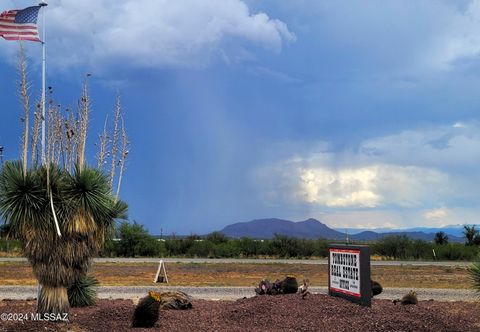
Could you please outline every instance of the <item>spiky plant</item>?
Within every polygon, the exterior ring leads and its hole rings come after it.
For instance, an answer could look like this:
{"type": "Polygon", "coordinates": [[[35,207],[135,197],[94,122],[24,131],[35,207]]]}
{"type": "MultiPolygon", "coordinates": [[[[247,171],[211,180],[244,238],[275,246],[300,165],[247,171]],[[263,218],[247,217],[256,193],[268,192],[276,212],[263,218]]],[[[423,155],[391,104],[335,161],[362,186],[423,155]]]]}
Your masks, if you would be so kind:
{"type": "MultiPolygon", "coordinates": [[[[19,93],[24,115],[21,120],[25,123],[22,138],[21,162],[5,162],[0,171],[0,215],[9,227],[12,235],[21,241],[24,254],[28,259],[41,288],[38,299],[37,313],[68,313],[69,307],[67,288],[79,282],[87,275],[91,257],[97,254],[103,245],[105,234],[113,228],[114,220],[125,216],[127,205],[118,199],[118,190],[114,196],[112,181],[115,177],[115,169],[107,176],[100,170],[89,168],[86,164],[86,146],[91,102],[88,90],[88,79],[92,74],[86,75],[77,111],[68,110],[66,115],[62,114],[60,105],[53,101],[53,89],[48,87],[49,93],[48,111],[45,118],[41,116],[39,110],[43,100],[39,103],[33,129],[31,162],[28,161],[29,121],[30,113],[28,72],[26,58],[21,47],[19,58],[19,93]],[[42,149],[41,167],[37,154],[38,135],[40,123],[44,122],[46,129],[46,144],[42,149]]],[[[117,125],[121,107],[117,98],[116,111],[117,125]]],[[[125,161],[126,152],[120,158],[122,165],[125,161]]]]}
{"type": "Polygon", "coordinates": [[[380,283],[372,280],[371,281],[372,296],[375,296],[381,294],[383,290],[383,288],[380,283]]]}
{"type": "Polygon", "coordinates": [[[289,275],[283,280],[282,285],[282,293],[285,294],[293,294],[297,292],[298,290],[298,284],[297,280],[294,276],[290,275],[289,275]]]}
{"type": "Polygon", "coordinates": [[[71,307],[80,307],[91,306],[96,304],[97,294],[95,287],[99,285],[98,281],[95,277],[91,276],[84,276],[77,281],[68,288],[67,292],[68,296],[68,300],[71,307]]]}
{"type": "Polygon", "coordinates": [[[153,327],[159,318],[159,312],[161,301],[161,296],[158,292],[150,291],[148,295],[140,301],[135,309],[134,314],[132,320],[132,327],[144,327],[148,328],[153,327]]]}
{"type": "Polygon", "coordinates": [[[472,264],[468,267],[468,271],[469,277],[471,283],[471,287],[474,289],[478,296],[479,294],[480,296],[480,262],[476,262],[472,264]]]}
{"type": "Polygon", "coordinates": [[[418,304],[418,299],[417,294],[415,291],[411,290],[409,293],[402,297],[402,299],[392,301],[395,304],[399,302],[403,305],[414,305],[418,304]]]}
{"type": "Polygon", "coordinates": [[[127,206],[122,201],[116,201],[110,190],[108,178],[101,171],[85,167],[81,169],[78,166],[72,174],[52,164],[49,168],[43,167],[28,170],[24,175],[21,162],[6,162],[0,173],[0,212],[5,221],[9,224],[14,235],[21,240],[24,253],[31,264],[34,274],[42,286],[39,296],[37,310],[41,313],[65,313],[69,311],[67,288],[86,275],[92,257],[98,253],[102,246],[105,235],[112,227],[115,219],[124,216],[127,206]],[[58,220],[59,230],[55,225],[55,216],[58,220]]]}

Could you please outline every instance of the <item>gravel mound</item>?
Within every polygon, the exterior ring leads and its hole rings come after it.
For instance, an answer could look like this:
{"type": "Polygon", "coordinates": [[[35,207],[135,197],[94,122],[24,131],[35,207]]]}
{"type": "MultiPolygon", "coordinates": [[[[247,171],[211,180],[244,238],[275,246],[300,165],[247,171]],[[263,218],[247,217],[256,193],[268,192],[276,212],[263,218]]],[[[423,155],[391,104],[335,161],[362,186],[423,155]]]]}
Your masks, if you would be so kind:
{"type": "MultiPolygon", "coordinates": [[[[31,321],[21,322],[4,321],[0,323],[0,331],[130,331],[304,331],[476,331],[480,331],[480,317],[478,313],[480,307],[477,303],[465,302],[420,301],[418,305],[405,306],[395,305],[390,301],[374,299],[371,308],[362,307],[342,299],[320,294],[310,295],[303,300],[296,294],[273,296],[259,296],[232,301],[215,301],[197,300],[193,301],[193,309],[181,311],[171,310],[160,310],[160,319],[154,329],[130,329],[131,319],[135,306],[131,300],[99,300],[97,306],[86,308],[75,308],[71,310],[69,323],[35,322],[31,321]]],[[[1,301],[0,312],[22,313],[35,311],[35,301],[1,301]]]]}

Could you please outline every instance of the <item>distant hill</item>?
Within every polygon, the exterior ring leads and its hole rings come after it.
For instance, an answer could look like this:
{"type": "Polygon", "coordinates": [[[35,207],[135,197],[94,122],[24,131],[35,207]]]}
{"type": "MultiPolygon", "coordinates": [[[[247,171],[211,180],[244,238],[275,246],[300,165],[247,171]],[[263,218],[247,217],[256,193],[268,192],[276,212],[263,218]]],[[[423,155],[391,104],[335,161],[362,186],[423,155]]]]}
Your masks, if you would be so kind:
{"type": "Polygon", "coordinates": [[[309,219],[304,221],[296,222],[280,219],[272,218],[270,219],[260,219],[247,222],[242,222],[229,225],[222,229],[221,232],[230,237],[234,238],[247,237],[261,239],[268,239],[273,238],[275,234],[284,235],[300,238],[313,239],[322,238],[336,240],[345,239],[345,234],[332,229],[315,219],[309,219]]]}
{"type": "MultiPolygon", "coordinates": [[[[463,229],[464,231],[463,225],[447,225],[449,226],[441,227],[442,228],[436,227],[438,228],[432,227],[417,227],[403,230],[406,231],[419,231],[427,233],[435,233],[441,231],[442,231],[449,235],[454,235],[452,236],[463,238],[463,229]]],[[[480,225],[476,225],[476,229],[480,229],[479,227],[480,225]]]]}
{"type": "MultiPolygon", "coordinates": [[[[414,232],[435,233],[441,231],[445,232],[446,234],[450,234],[459,237],[463,237],[463,225],[448,225],[450,226],[438,227],[424,227],[402,228],[375,228],[371,229],[363,228],[333,228],[336,230],[342,232],[347,232],[352,235],[360,233],[366,231],[372,231],[376,233],[381,233],[404,232],[414,232]]],[[[480,225],[476,225],[477,228],[480,229],[480,225]]]]}
{"type": "MultiPolygon", "coordinates": [[[[316,239],[321,238],[331,240],[345,240],[346,236],[345,232],[333,229],[313,218],[298,222],[274,218],[260,219],[232,224],[223,228],[221,232],[232,238],[248,237],[258,239],[268,239],[273,238],[275,234],[308,239],[316,239]]],[[[443,229],[427,228],[420,228],[428,232],[422,231],[418,227],[415,231],[392,229],[388,232],[387,229],[378,229],[381,231],[363,230],[357,229],[358,232],[352,231],[355,229],[347,229],[349,239],[357,241],[373,241],[389,235],[405,235],[413,239],[419,239],[427,241],[433,241],[436,232],[442,230],[449,235],[449,242],[464,242],[463,237],[452,234],[445,231],[455,227],[451,227],[443,229]]]]}
{"type": "MultiPolygon", "coordinates": [[[[371,233],[377,233],[382,235],[395,234],[406,234],[415,239],[420,238],[420,239],[433,238],[437,232],[443,231],[445,233],[449,236],[450,241],[455,242],[464,242],[463,225],[449,225],[442,227],[425,227],[403,228],[377,228],[373,229],[359,228],[336,228],[335,230],[342,232],[348,232],[352,238],[360,234],[360,237],[365,238],[375,238],[379,236],[371,233]]],[[[477,229],[480,229],[480,225],[476,225],[477,229]]]]}
{"type": "MultiPolygon", "coordinates": [[[[378,233],[371,231],[365,231],[360,233],[349,236],[352,240],[363,241],[372,241],[377,240],[383,237],[395,235],[405,235],[412,239],[416,240],[418,239],[426,241],[433,241],[434,237],[435,237],[435,233],[428,233],[416,231],[417,232],[410,232],[406,231],[400,232],[392,232],[378,233]]],[[[449,242],[464,242],[464,238],[455,236],[447,233],[449,242]]]]}

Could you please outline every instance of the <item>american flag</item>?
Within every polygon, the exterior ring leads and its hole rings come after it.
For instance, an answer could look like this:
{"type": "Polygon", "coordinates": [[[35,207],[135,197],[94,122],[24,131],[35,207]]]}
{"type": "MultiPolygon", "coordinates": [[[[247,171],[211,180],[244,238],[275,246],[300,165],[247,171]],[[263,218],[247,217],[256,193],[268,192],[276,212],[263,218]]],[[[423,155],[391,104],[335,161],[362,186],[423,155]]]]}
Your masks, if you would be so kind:
{"type": "Polygon", "coordinates": [[[41,6],[34,6],[19,10],[12,10],[3,12],[0,16],[0,36],[7,40],[19,40],[40,41],[37,28],[37,23],[38,13],[41,6]]]}

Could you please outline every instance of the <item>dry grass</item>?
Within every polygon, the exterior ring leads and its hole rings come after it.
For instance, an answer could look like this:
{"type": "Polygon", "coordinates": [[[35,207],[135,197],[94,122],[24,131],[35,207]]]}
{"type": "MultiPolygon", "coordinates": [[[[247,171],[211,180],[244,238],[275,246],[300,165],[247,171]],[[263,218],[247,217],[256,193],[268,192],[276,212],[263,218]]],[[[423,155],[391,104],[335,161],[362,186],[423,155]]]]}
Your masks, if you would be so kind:
{"type": "MultiPolygon", "coordinates": [[[[221,264],[203,263],[168,263],[166,266],[170,285],[187,286],[256,286],[261,279],[266,278],[273,280],[284,277],[288,274],[293,274],[300,280],[305,277],[309,278],[312,286],[327,286],[327,265],[279,264],[272,263],[264,264],[241,264],[225,263],[221,264]]],[[[402,266],[372,266],[372,278],[378,281],[385,287],[447,288],[460,289],[470,287],[467,271],[466,267],[417,266],[404,265],[402,266]]],[[[93,267],[93,275],[100,281],[101,285],[151,285],[157,269],[157,264],[151,263],[95,263],[93,267]]],[[[0,285],[35,285],[36,281],[29,264],[25,262],[5,262],[0,264],[0,285]]]]}

